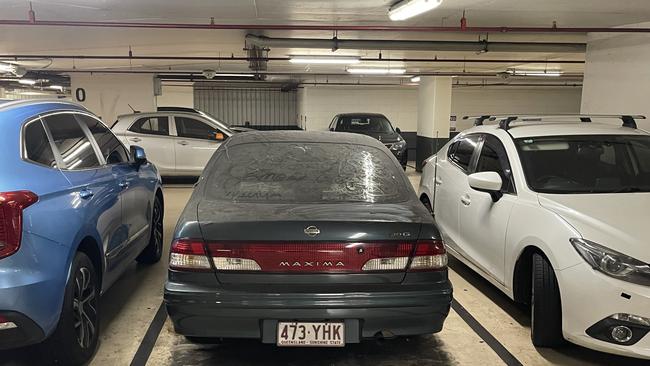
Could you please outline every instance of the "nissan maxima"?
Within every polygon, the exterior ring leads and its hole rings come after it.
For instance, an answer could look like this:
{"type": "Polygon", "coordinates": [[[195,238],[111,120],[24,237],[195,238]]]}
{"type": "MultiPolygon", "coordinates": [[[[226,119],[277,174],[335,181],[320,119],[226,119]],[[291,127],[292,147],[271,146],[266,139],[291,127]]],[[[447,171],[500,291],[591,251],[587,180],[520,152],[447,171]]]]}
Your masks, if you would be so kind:
{"type": "Polygon", "coordinates": [[[386,147],[373,138],[356,134],[317,132],[252,132],[233,136],[222,145],[209,162],[177,224],[172,245],[164,299],[176,332],[194,341],[208,341],[214,338],[247,338],[286,347],[339,347],[365,339],[432,334],[441,330],[450,308],[452,287],[448,279],[446,250],[431,216],[419,201],[399,163],[386,147]]]}

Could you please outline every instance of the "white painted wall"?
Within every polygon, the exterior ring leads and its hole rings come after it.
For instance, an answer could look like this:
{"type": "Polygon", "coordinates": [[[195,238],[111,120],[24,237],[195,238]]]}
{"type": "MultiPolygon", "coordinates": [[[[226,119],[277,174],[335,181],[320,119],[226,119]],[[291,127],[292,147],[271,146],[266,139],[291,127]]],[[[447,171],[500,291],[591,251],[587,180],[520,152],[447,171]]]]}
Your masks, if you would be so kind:
{"type": "Polygon", "coordinates": [[[430,138],[449,138],[452,94],[452,77],[422,77],[418,92],[418,100],[417,135],[430,138]]]}
{"type": "Polygon", "coordinates": [[[156,105],[160,106],[187,107],[192,108],[194,107],[194,93],[192,84],[185,85],[187,86],[169,85],[162,85],[162,94],[156,97],[156,105]]]}
{"type": "MultiPolygon", "coordinates": [[[[582,112],[596,114],[638,114],[650,116],[650,68],[647,63],[650,58],[650,35],[644,34],[606,34],[596,33],[589,35],[586,57],[586,64],[583,95],[582,100],[582,112]]],[[[646,120],[639,123],[641,128],[650,130],[650,121],[646,120]]],[[[649,27],[650,23],[634,25],[641,27],[649,27]]]]}
{"type": "Polygon", "coordinates": [[[99,73],[90,75],[86,74],[71,74],[71,87],[73,100],[82,104],[91,111],[99,116],[110,126],[116,120],[118,115],[132,113],[129,104],[138,111],[146,112],[155,110],[153,75],[141,75],[103,74],[99,73]],[[86,97],[83,102],[76,99],[76,93],[77,88],[84,88],[86,97]]]}
{"type": "MultiPolygon", "coordinates": [[[[360,112],[368,112],[383,113],[398,127],[404,131],[413,132],[417,131],[418,91],[416,87],[396,87],[386,88],[307,86],[299,92],[299,112],[303,121],[306,117],[308,130],[326,130],[335,114],[339,113],[360,112]]],[[[553,113],[579,113],[582,90],[578,87],[574,88],[560,88],[543,87],[535,88],[499,87],[485,87],[483,88],[454,88],[452,92],[452,100],[451,115],[458,116],[457,126],[460,131],[471,126],[471,122],[459,120],[462,116],[481,114],[526,113],[548,114],[553,113]]]]}

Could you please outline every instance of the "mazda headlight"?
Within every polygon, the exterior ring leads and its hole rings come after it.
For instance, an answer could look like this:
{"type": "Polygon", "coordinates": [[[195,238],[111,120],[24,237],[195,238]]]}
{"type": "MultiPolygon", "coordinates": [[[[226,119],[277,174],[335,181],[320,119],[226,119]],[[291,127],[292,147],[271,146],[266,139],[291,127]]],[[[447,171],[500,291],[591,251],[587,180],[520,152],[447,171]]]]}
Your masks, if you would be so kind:
{"type": "Polygon", "coordinates": [[[594,269],[614,278],[633,283],[643,285],[650,286],[650,264],[638,260],[600,245],[591,241],[579,238],[573,238],[569,240],[578,252],[594,269]]]}
{"type": "Polygon", "coordinates": [[[391,150],[398,151],[403,149],[406,145],[406,141],[402,140],[395,143],[391,146],[391,150]]]}

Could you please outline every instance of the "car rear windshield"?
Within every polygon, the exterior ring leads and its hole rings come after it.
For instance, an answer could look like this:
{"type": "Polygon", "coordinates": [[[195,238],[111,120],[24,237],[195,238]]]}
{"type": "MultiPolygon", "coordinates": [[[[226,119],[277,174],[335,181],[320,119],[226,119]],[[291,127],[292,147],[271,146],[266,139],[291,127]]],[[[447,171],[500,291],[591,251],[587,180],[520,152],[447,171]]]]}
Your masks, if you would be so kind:
{"type": "Polygon", "coordinates": [[[382,203],[402,202],[408,199],[409,190],[407,180],[403,172],[385,152],[373,147],[349,144],[329,143],[307,143],[274,142],[270,143],[250,143],[220,148],[207,168],[211,170],[207,179],[206,197],[212,199],[239,202],[282,203],[355,202],[382,203]]]}
{"type": "Polygon", "coordinates": [[[335,131],[346,132],[378,133],[393,133],[394,130],[390,122],[383,116],[343,116],[338,119],[335,131]]]}
{"type": "Polygon", "coordinates": [[[567,136],[524,138],[515,139],[529,187],[537,192],[566,194],[593,193],[650,192],[650,136],[602,135],[591,136],[567,136]]]}

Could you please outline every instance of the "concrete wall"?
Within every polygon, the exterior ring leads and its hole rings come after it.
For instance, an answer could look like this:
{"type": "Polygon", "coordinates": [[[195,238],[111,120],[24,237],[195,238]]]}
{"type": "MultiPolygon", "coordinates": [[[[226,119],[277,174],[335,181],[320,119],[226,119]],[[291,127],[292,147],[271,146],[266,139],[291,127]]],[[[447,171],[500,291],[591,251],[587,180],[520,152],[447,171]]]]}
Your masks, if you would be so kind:
{"type": "Polygon", "coordinates": [[[99,116],[110,126],[116,120],[118,115],[132,113],[129,103],[135,109],[143,112],[155,110],[153,75],[99,74],[71,74],[71,88],[73,100],[82,104],[99,116]],[[83,89],[85,93],[85,100],[78,100],[77,95],[77,89],[83,89]]]}
{"type": "MultiPolygon", "coordinates": [[[[307,120],[307,130],[325,130],[336,113],[357,112],[368,112],[383,113],[398,127],[407,132],[417,132],[418,90],[413,87],[374,88],[358,87],[338,87],[317,86],[305,87],[299,94],[299,106],[300,120],[307,120]]],[[[493,87],[491,88],[454,88],[452,94],[452,114],[460,118],[465,115],[511,113],[580,113],[581,88],[533,88],[493,87]]],[[[470,122],[457,121],[457,127],[462,130],[471,126],[470,122]]]]}
{"type": "Polygon", "coordinates": [[[163,106],[186,107],[193,108],[194,106],[194,93],[192,85],[183,86],[169,85],[162,85],[162,94],[156,97],[156,106],[163,106]]]}
{"type": "MultiPolygon", "coordinates": [[[[635,35],[631,34],[618,35],[616,34],[589,34],[586,58],[586,64],[582,105],[582,113],[617,114],[639,114],[650,116],[650,68],[647,63],[650,58],[650,35],[644,34],[635,35]]],[[[640,127],[650,131],[650,121],[646,120],[639,123],[640,127]]],[[[641,27],[649,27],[650,23],[635,25],[641,27]]]]}

